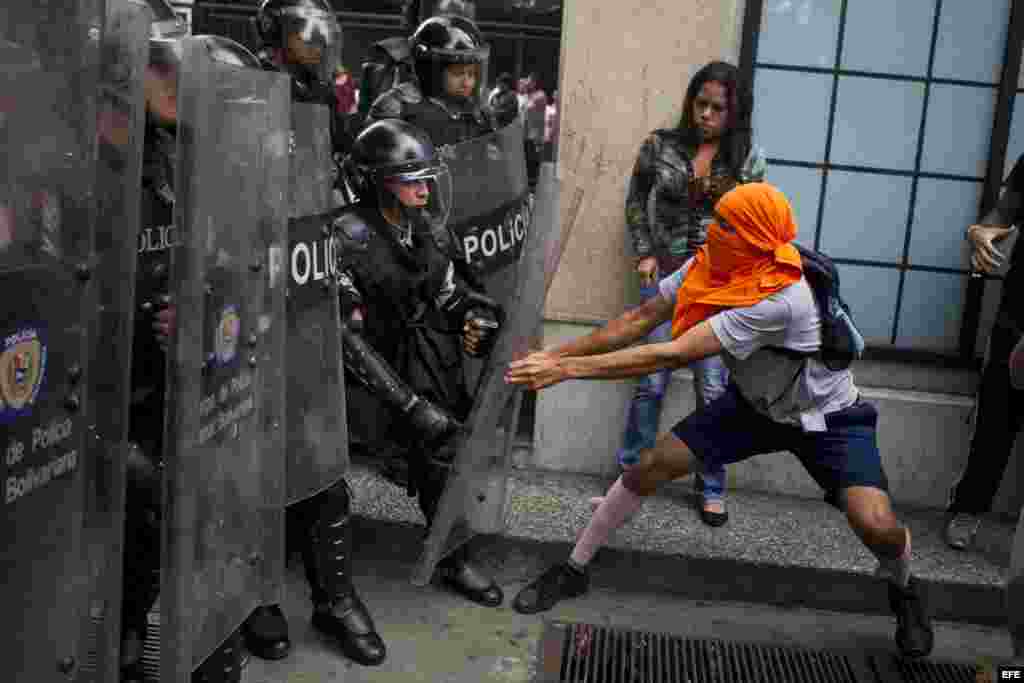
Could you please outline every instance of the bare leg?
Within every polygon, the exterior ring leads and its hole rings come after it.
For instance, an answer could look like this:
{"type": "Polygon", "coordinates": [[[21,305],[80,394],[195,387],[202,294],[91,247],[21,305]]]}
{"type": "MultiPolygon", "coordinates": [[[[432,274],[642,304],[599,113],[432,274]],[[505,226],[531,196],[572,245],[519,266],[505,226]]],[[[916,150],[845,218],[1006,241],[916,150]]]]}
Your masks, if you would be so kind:
{"type": "Polygon", "coordinates": [[[844,510],[851,527],[865,545],[881,562],[899,560],[905,557],[909,563],[910,534],[908,529],[899,524],[892,509],[889,497],[884,491],[873,487],[858,486],[847,489],[844,494],[844,510]]]}

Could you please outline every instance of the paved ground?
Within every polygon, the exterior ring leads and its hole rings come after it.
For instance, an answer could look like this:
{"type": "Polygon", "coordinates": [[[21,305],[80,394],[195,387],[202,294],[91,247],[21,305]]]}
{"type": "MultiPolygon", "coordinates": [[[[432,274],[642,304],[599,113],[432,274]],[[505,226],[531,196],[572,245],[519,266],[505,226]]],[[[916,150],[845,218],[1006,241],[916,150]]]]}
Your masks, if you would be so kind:
{"type": "MultiPolygon", "coordinates": [[[[495,610],[477,607],[436,587],[414,588],[407,579],[416,553],[414,530],[381,533],[381,526],[360,520],[357,535],[360,552],[356,568],[356,582],[389,648],[389,659],[379,668],[365,668],[349,663],[310,629],[305,586],[298,565],[290,569],[285,609],[290,618],[295,649],[290,659],[274,663],[252,659],[246,671],[246,683],[393,683],[505,683],[530,681],[536,661],[536,648],[543,624],[542,617],[521,617],[507,606],[495,610]]],[[[893,618],[746,604],[688,600],[670,595],[607,589],[599,585],[589,596],[563,604],[544,617],[652,631],[662,631],[690,637],[733,639],[821,648],[892,648],[893,618]]],[[[1011,656],[1009,636],[1002,630],[964,624],[937,623],[936,658],[985,663],[1011,656]]],[[[528,576],[536,575],[540,560],[532,555],[505,553],[495,575],[506,590],[506,606],[528,576]]]]}
{"type": "MultiPolygon", "coordinates": [[[[794,498],[747,491],[729,491],[730,523],[714,530],[700,522],[689,487],[665,489],[646,501],[643,509],[594,560],[595,582],[617,590],[634,586],[633,575],[640,572],[646,590],[697,600],[720,600],[865,613],[888,613],[884,585],[872,576],[877,562],[850,530],[843,514],[818,499],[794,498]]],[[[927,587],[935,614],[951,620],[998,626],[1005,622],[1005,585],[1014,526],[992,518],[984,523],[975,548],[966,554],[949,549],[942,539],[943,515],[940,511],[906,509],[897,512],[913,533],[914,571],[927,587]]],[[[538,471],[515,471],[508,481],[508,527],[486,558],[497,567],[514,564],[506,555],[520,552],[547,561],[564,558],[591,515],[588,498],[603,494],[610,482],[595,477],[538,471]]],[[[356,465],[347,477],[356,492],[355,513],[385,525],[422,523],[415,502],[364,465],[356,465]]],[[[510,581],[527,580],[530,572],[510,576],[510,581]]]]}

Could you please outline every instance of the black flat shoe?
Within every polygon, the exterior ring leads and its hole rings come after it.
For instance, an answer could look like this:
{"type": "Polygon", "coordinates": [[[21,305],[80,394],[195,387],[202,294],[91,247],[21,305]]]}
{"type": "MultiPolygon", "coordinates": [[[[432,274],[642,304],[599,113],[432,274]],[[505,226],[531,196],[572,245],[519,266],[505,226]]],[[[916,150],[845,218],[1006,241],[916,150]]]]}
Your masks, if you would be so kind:
{"type": "Polygon", "coordinates": [[[497,607],[501,605],[504,598],[503,591],[494,581],[471,563],[467,561],[450,557],[443,561],[439,566],[439,570],[442,582],[464,597],[478,604],[489,607],[497,607]]]}
{"type": "Polygon", "coordinates": [[[728,512],[724,510],[724,504],[722,513],[705,509],[703,502],[700,507],[700,513],[702,521],[707,525],[711,527],[720,527],[726,524],[729,518],[728,512]]]}
{"type": "Polygon", "coordinates": [[[536,580],[521,590],[513,602],[513,609],[522,614],[534,614],[549,610],[563,599],[579,597],[587,593],[589,589],[589,573],[586,569],[578,570],[563,562],[550,568],[536,580]]]}
{"type": "Polygon", "coordinates": [[[279,605],[257,607],[242,626],[242,632],[247,649],[255,656],[265,660],[279,660],[287,657],[291,649],[287,621],[279,605]]]}
{"type": "Polygon", "coordinates": [[[322,634],[334,640],[345,655],[357,663],[366,666],[375,666],[380,664],[386,659],[386,647],[382,639],[376,631],[372,618],[358,595],[353,592],[348,595],[340,598],[328,609],[323,607],[314,610],[312,617],[312,626],[322,634]]]}

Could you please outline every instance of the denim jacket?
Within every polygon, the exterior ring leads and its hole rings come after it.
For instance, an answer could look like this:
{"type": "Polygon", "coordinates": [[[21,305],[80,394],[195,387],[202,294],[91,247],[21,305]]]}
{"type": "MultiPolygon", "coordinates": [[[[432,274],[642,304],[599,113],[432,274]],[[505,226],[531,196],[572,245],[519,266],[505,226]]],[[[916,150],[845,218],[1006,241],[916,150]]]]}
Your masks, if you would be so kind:
{"type": "Polygon", "coordinates": [[[676,130],[661,129],[651,133],[641,147],[630,181],[625,207],[626,223],[636,257],[656,256],[660,264],[665,260],[680,262],[692,256],[705,241],[715,202],[734,182],[745,183],[763,181],[767,165],[764,152],[754,144],[737,179],[733,175],[720,154],[713,159],[710,179],[695,179],[692,163],[696,150],[683,142],[676,130]]]}

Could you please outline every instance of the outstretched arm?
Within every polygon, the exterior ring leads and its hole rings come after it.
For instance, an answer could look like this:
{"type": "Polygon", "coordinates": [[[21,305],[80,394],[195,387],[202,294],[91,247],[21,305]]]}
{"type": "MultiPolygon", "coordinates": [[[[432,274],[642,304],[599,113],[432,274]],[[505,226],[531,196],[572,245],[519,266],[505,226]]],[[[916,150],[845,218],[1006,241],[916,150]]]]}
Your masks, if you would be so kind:
{"type": "Polygon", "coordinates": [[[677,339],[670,342],[642,345],[599,355],[560,357],[544,353],[533,354],[525,359],[512,363],[506,375],[506,381],[513,384],[522,384],[533,390],[538,390],[569,379],[619,379],[642,376],[664,368],[676,369],[693,361],[720,353],[723,347],[708,321],[704,321],[689,330],[677,339]]]}
{"type": "Polygon", "coordinates": [[[644,338],[654,330],[658,325],[671,319],[674,305],[662,296],[654,296],[640,306],[625,313],[605,326],[589,334],[553,348],[545,350],[548,354],[562,358],[598,355],[622,349],[644,338]]]}

